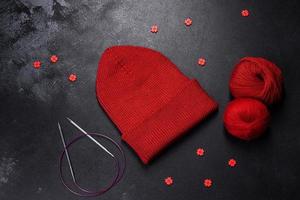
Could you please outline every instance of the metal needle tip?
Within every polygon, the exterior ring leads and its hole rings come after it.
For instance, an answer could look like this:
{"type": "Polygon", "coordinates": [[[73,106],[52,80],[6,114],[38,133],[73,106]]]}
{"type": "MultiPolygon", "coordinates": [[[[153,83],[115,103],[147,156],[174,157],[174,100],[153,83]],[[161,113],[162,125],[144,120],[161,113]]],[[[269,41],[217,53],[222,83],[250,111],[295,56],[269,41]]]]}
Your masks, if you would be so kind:
{"type": "Polygon", "coordinates": [[[84,134],[95,143],[101,148],[109,154],[110,156],[115,157],[112,153],[108,150],[96,140],[91,136],[84,130],[82,128],[69,118],[67,116],[66,119],[68,119],[72,125],[73,125],[84,134]]]}

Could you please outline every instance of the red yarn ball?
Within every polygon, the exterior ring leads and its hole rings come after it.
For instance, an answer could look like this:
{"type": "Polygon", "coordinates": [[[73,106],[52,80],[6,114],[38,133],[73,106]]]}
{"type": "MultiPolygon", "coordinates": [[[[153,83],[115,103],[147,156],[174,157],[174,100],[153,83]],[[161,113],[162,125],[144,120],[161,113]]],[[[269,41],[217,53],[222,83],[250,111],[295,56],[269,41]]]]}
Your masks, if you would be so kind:
{"type": "Polygon", "coordinates": [[[232,135],[243,140],[251,140],[258,137],[263,133],[264,133],[269,123],[270,115],[266,105],[257,100],[248,98],[240,98],[234,100],[229,103],[225,111],[224,116],[224,124],[227,131],[232,135]]]}
{"type": "Polygon", "coordinates": [[[232,95],[237,98],[242,97],[248,97],[255,98],[262,101],[268,105],[278,102],[282,97],[283,83],[283,79],[281,71],[275,64],[263,58],[250,57],[246,57],[241,59],[239,63],[235,67],[232,73],[229,86],[232,95]]]}

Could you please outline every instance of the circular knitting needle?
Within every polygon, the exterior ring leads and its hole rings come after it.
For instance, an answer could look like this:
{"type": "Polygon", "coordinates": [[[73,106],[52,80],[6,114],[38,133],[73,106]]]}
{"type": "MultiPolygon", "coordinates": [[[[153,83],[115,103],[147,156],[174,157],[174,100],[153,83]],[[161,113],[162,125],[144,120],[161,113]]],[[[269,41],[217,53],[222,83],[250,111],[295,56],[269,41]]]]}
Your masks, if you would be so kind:
{"type": "Polygon", "coordinates": [[[58,128],[60,133],[61,139],[64,147],[65,153],[66,151],[66,156],[70,170],[73,181],[76,183],[75,175],[73,169],[71,161],[69,155],[68,151],[66,147],[65,139],[63,135],[61,127],[58,121],[58,128]]]}
{"type": "Polygon", "coordinates": [[[73,125],[84,134],[95,143],[101,148],[105,151],[111,156],[114,158],[115,156],[108,150],[96,140],[85,131],[78,125],[73,121],[69,118],[67,116],[67,118],[70,122],[72,125],[73,125]]]}
{"type": "Polygon", "coordinates": [[[112,139],[107,136],[97,133],[88,133],[85,131],[78,125],[73,121],[71,119],[67,118],[70,123],[83,133],[79,136],[74,139],[70,142],[66,144],[62,129],[58,121],[58,127],[61,138],[63,144],[64,150],[61,154],[59,161],[60,178],[64,186],[71,192],[76,195],[84,197],[91,197],[98,196],[103,194],[119,183],[124,174],[126,166],[126,159],[124,153],[120,145],[112,139]],[[85,138],[86,136],[95,143],[108,154],[112,157],[115,163],[115,169],[117,170],[115,175],[111,182],[104,188],[100,189],[97,191],[86,189],[80,186],[76,179],[75,172],[72,165],[71,159],[69,154],[68,149],[79,140],[85,138]],[[116,147],[118,151],[121,155],[121,159],[116,157],[108,150],[95,139],[94,140],[94,136],[102,138],[106,140],[116,147]],[[64,156],[66,155],[68,163],[73,182],[70,186],[66,181],[63,175],[63,169],[62,164],[64,156]]]}

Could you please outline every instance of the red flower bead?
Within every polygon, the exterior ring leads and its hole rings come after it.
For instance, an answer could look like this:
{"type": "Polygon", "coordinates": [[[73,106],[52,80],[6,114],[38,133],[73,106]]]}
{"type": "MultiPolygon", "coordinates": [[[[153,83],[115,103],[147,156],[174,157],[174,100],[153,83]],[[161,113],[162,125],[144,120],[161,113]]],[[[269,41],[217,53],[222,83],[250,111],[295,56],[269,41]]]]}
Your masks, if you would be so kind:
{"type": "Polygon", "coordinates": [[[186,26],[188,26],[192,25],[192,19],[191,18],[187,18],[187,20],[186,18],[184,22],[186,26]]]}
{"type": "Polygon", "coordinates": [[[198,63],[200,66],[204,66],[206,64],[206,60],[204,58],[200,58],[198,59],[198,63]]]}
{"type": "Polygon", "coordinates": [[[77,80],[77,78],[76,74],[70,74],[69,79],[72,83],[73,82],[77,80]]]}
{"type": "Polygon", "coordinates": [[[236,160],[235,159],[231,159],[228,161],[228,165],[231,167],[235,167],[236,165],[236,160]]]}
{"type": "Polygon", "coordinates": [[[249,14],[249,10],[246,9],[241,11],[241,15],[244,17],[248,17],[250,13],[249,14]]]}
{"type": "Polygon", "coordinates": [[[208,188],[212,186],[212,180],[210,179],[205,179],[204,182],[204,186],[208,188]]]}
{"type": "Polygon", "coordinates": [[[204,150],[203,148],[198,148],[196,152],[198,156],[203,156],[205,151],[204,150]]]}
{"type": "Polygon", "coordinates": [[[56,63],[58,61],[58,57],[56,55],[52,55],[50,58],[50,59],[52,63],[56,63]]]}
{"type": "Polygon", "coordinates": [[[152,26],[150,31],[153,33],[157,33],[158,31],[158,26],[156,25],[154,25],[152,26]]]}
{"type": "Polygon", "coordinates": [[[172,177],[167,177],[167,179],[166,177],[164,181],[165,183],[165,184],[169,186],[173,184],[173,180],[172,177]]]}
{"type": "Polygon", "coordinates": [[[33,67],[37,69],[39,69],[41,66],[41,62],[38,60],[37,60],[33,62],[33,67]]]}

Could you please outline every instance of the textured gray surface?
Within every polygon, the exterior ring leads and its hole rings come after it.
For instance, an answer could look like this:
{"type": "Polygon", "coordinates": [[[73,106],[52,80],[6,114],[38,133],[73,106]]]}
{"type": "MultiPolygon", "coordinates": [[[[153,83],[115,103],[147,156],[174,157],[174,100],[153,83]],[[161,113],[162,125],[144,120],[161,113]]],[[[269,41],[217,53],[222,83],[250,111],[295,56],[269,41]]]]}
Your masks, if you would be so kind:
{"type": "MultiPolygon", "coordinates": [[[[120,137],[118,131],[98,105],[95,96],[95,80],[98,60],[104,49],[112,45],[124,44],[146,46],[160,51],[170,58],[186,75],[197,79],[201,84],[219,103],[219,112],[203,123],[192,129],[188,135],[173,145],[148,166],[143,166],[134,153],[126,144],[122,143],[128,158],[128,169],[122,182],[106,194],[101,199],[139,200],[146,199],[299,199],[300,154],[299,117],[300,112],[299,73],[299,15],[300,3],[295,0],[250,1],[200,0],[187,1],[171,0],[159,1],[131,0],[2,0],[0,7],[0,101],[0,125],[1,129],[0,150],[0,200],[31,199],[29,200],[80,199],[67,192],[59,180],[57,163],[59,154],[62,149],[56,125],[57,121],[69,116],[89,131],[101,131],[119,141],[120,137]],[[282,67],[285,79],[285,98],[282,104],[272,108],[272,119],[271,128],[265,136],[255,141],[248,143],[238,141],[227,135],[223,129],[222,118],[223,110],[230,98],[227,85],[232,67],[242,56],[264,56],[282,67]],[[212,188],[206,189],[201,185],[205,177],[213,178],[214,184],[212,188]],[[233,156],[238,162],[237,168],[229,169],[226,165],[227,160],[233,156]],[[203,147],[206,151],[205,157],[199,159],[195,155],[196,147],[203,147]],[[162,180],[167,176],[173,176],[174,183],[173,187],[166,187],[162,180]],[[205,68],[197,67],[197,60],[201,55],[208,60],[205,68]],[[71,72],[78,74],[78,81],[72,84],[66,79],[71,72]],[[60,61],[56,64],[50,64],[48,59],[51,54],[58,54],[60,61]],[[36,58],[42,61],[42,68],[37,70],[32,67],[32,63],[36,58]],[[240,11],[246,7],[251,12],[248,18],[240,17],[240,11]],[[152,24],[159,25],[159,31],[156,35],[148,32],[152,24]],[[194,24],[190,27],[185,27],[183,22],[186,17],[191,17],[194,24]]],[[[73,156],[82,181],[93,186],[100,185],[96,180],[108,180],[110,174],[109,163],[103,159],[104,154],[99,153],[86,140],[73,150],[73,156]]],[[[69,132],[66,136],[70,139],[75,133],[69,132]]],[[[75,131],[64,123],[65,129],[75,131]]]]}

